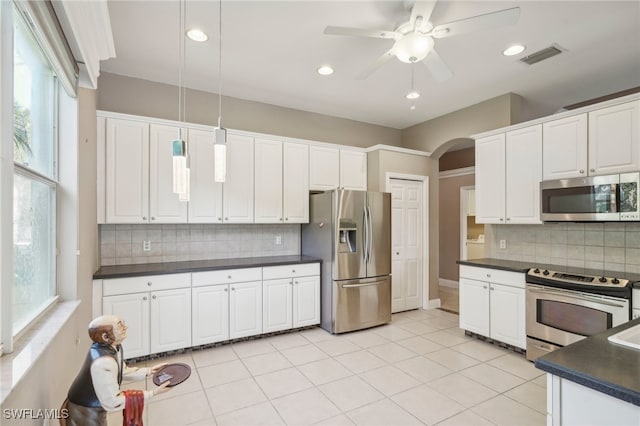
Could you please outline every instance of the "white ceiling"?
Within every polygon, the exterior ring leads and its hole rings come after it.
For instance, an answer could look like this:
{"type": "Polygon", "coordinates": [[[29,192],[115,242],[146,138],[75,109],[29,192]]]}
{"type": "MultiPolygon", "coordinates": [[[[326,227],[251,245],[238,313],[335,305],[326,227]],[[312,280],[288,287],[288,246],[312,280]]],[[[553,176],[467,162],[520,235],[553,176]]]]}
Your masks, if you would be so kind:
{"type": "MultiPolygon", "coordinates": [[[[234,1],[222,2],[222,91],[225,95],[401,129],[508,92],[522,95],[532,109],[546,115],[561,107],[640,85],[640,1],[438,1],[430,20],[436,25],[516,6],[522,9],[517,25],[436,40],[435,48],[455,75],[449,81],[437,83],[422,63],[415,65],[415,87],[422,95],[413,111],[404,96],[410,89],[411,65],[393,59],[364,81],[354,77],[393,45],[393,40],[332,36],[322,34],[326,25],[391,30],[409,19],[411,1],[234,1]],[[555,43],[567,50],[562,54],[529,67],[517,60],[555,43]],[[528,50],[514,57],[504,57],[501,50],[515,42],[526,44],[528,50]],[[315,72],[318,66],[327,62],[337,70],[333,76],[321,77],[315,72]]],[[[177,85],[179,65],[179,1],[133,1],[109,0],[108,4],[117,58],[101,62],[102,71],[177,85]]],[[[184,84],[191,88],[218,93],[218,2],[186,0],[186,28],[199,27],[209,34],[209,42],[197,43],[187,40],[184,84]]]]}

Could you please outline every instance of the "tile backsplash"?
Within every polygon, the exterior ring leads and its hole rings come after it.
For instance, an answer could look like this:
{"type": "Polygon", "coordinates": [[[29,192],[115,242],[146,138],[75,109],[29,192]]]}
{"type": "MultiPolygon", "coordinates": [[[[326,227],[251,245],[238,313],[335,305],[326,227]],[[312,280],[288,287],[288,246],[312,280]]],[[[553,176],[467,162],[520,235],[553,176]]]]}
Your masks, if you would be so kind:
{"type": "Polygon", "coordinates": [[[258,224],[238,225],[191,224],[115,225],[99,225],[101,266],[213,259],[289,255],[300,254],[300,225],[262,225],[258,224]],[[149,241],[149,251],[142,250],[144,241],[149,241]],[[277,237],[280,237],[280,244],[277,244],[277,237]]]}
{"type": "Polygon", "coordinates": [[[488,257],[503,259],[596,269],[634,273],[640,273],[640,223],[621,223],[547,223],[540,225],[487,225],[488,257]],[[506,248],[500,250],[500,240],[505,240],[506,248]]]}

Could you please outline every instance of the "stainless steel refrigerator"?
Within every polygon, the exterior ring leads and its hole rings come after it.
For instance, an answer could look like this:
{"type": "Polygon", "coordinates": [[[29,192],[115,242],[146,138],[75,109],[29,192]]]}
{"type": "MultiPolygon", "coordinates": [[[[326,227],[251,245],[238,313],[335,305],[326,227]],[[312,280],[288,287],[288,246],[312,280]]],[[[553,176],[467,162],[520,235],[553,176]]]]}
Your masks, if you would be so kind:
{"type": "Polygon", "coordinates": [[[321,327],[332,333],[339,333],[366,328],[390,322],[391,318],[391,201],[390,193],[343,190],[333,190],[310,196],[310,223],[302,226],[302,254],[322,258],[321,291],[321,327]]]}

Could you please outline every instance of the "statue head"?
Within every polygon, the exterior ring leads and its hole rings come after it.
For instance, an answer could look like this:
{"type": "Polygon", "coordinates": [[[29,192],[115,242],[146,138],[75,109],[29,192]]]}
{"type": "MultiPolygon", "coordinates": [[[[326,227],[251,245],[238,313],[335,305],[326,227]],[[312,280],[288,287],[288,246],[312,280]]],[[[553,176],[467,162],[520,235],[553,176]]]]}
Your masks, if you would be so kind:
{"type": "Polygon", "coordinates": [[[104,315],[98,317],[91,321],[88,330],[90,338],[96,343],[109,344],[113,346],[121,344],[127,336],[126,333],[127,327],[123,321],[119,317],[112,315],[104,315]]]}

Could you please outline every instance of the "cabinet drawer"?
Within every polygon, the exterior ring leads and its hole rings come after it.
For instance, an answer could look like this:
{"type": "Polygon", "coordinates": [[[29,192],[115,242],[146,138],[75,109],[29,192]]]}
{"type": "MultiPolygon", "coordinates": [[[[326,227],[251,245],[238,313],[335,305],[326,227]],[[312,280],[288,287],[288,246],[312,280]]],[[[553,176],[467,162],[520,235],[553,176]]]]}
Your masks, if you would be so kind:
{"type": "Polygon", "coordinates": [[[500,270],[488,268],[484,268],[465,265],[460,265],[460,277],[476,280],[501,284],[521,288],[525,288],[525,274],[523,273],[500,270]]]}
{"type": "Polygon", "coordinates": [[[109,296],[114,295],[135,293],[160,290],[186,288],[191,286],[191,273],[184,273],[182,274],[172,274],[149,276],[133,277],[113,279],[107,279],[103,280],[103,296],[109,296]]]}
{"type": "Polygon", "coordinates": [[[262,268],[246,268],[244,269],[230,269],[193,273],[192,282],[194,287],[198,286],[235,283],[239,282],[260,281],[262,278],[262,268]]]}
{"type": "Polygon", "coordinates": [[[319,263],[311,263],[309,264],[298,264],[278,266],[268,267],[263,267],[263,279],[274,279],[305,276],[320,275],[320,267],[319,263]]]}

